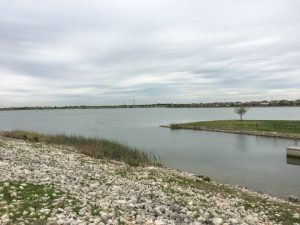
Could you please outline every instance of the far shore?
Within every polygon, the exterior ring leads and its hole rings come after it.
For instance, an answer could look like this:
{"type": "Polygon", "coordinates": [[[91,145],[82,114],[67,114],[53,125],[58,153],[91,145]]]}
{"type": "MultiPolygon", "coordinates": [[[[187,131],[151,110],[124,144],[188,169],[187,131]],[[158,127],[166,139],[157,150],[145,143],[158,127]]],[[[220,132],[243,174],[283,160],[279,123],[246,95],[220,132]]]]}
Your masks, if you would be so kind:
{"type": "Polygon", "coordinates": [[[234,108],[239,107],[242,105],[246,107],[258,107],[262,108],[275,107],[300,107],[300,100],[291,101],[285,100],[277,100],[275,101],[269,101],[271,102],[266,101],[248,102],[243,103],[239,102],[221,102],[199,103],[165,103],[143,104],[132,104],[98,105],[76,105],[54,106],[26,106],[4,107],[0,107],[0,111],[10,111],[31,110],[65,110],[69,109],[73,110],[78,109],[125,109],[153,108],[188,108],[192,109],[211,108],[234,108]]]}

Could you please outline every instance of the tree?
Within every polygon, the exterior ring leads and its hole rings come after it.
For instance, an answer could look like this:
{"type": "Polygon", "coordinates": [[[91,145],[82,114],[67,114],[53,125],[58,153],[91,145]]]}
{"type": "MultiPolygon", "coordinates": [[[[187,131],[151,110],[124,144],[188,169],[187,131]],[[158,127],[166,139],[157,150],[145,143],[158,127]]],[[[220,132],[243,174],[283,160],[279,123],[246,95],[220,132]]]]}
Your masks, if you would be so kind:
{"type": "Polygon", "coordinates": [[[240,114],[240,120],[243,121],[243,115],[247,113],[248,109],[248,108],[244,106],[239,106],[241,107],[235,108],[235,114],[236,112],[239,116],[240,114]]]}

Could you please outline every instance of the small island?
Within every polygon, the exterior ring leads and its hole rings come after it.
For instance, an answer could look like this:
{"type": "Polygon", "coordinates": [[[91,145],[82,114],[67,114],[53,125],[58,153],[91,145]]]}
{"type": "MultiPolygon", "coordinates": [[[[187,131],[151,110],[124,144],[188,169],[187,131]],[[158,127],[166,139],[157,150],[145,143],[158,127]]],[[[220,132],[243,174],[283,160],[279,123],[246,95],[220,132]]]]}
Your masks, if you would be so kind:
{"type": "Polygon", "coordinates": [[[188,129],[209,131],[241,134],[262,136],[277,137],[293,139],[300,139],[300,121],[284,120],[219,120],[215,121],[205,121],[185,123],[173,124],[161,127],[167,127],[173,129],[188,129]]]}

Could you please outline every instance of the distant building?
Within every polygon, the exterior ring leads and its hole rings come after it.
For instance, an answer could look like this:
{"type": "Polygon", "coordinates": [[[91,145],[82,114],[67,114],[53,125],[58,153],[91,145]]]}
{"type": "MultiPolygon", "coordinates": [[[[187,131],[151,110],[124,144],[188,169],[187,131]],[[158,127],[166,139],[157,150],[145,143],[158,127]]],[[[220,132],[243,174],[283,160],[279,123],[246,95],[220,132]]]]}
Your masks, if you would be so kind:
{"type": "Polygon", "coordinates": [[[264,106],[268,106],[269,104],[269,102],[265,100],[261,102],[260,101],[260,105],[264,106]]]}

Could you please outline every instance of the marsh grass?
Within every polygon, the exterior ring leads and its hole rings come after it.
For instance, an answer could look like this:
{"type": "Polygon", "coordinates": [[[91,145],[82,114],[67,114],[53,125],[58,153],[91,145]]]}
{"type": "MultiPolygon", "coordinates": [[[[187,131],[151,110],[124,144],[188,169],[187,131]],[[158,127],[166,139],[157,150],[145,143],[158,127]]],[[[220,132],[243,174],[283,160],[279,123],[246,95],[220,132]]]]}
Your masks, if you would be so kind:
{"type": "Polygon", "coordinates": [[[38,133],[18,130],[12,131],[5,131],[0,133],[2,136],[15,139],[19,139],[35,143],[42,142],[48,144],[54,144],[74,147],[78,152],[97,159],[106,159],[111,160],[122,161],[132,166],[149,165],[155,165],[160,166],[161,164],[159,158],[152,154],[121,144],[117,142],[104,139],[87,138],[80,136],[53,135],[46,135],[38,133]]]}

